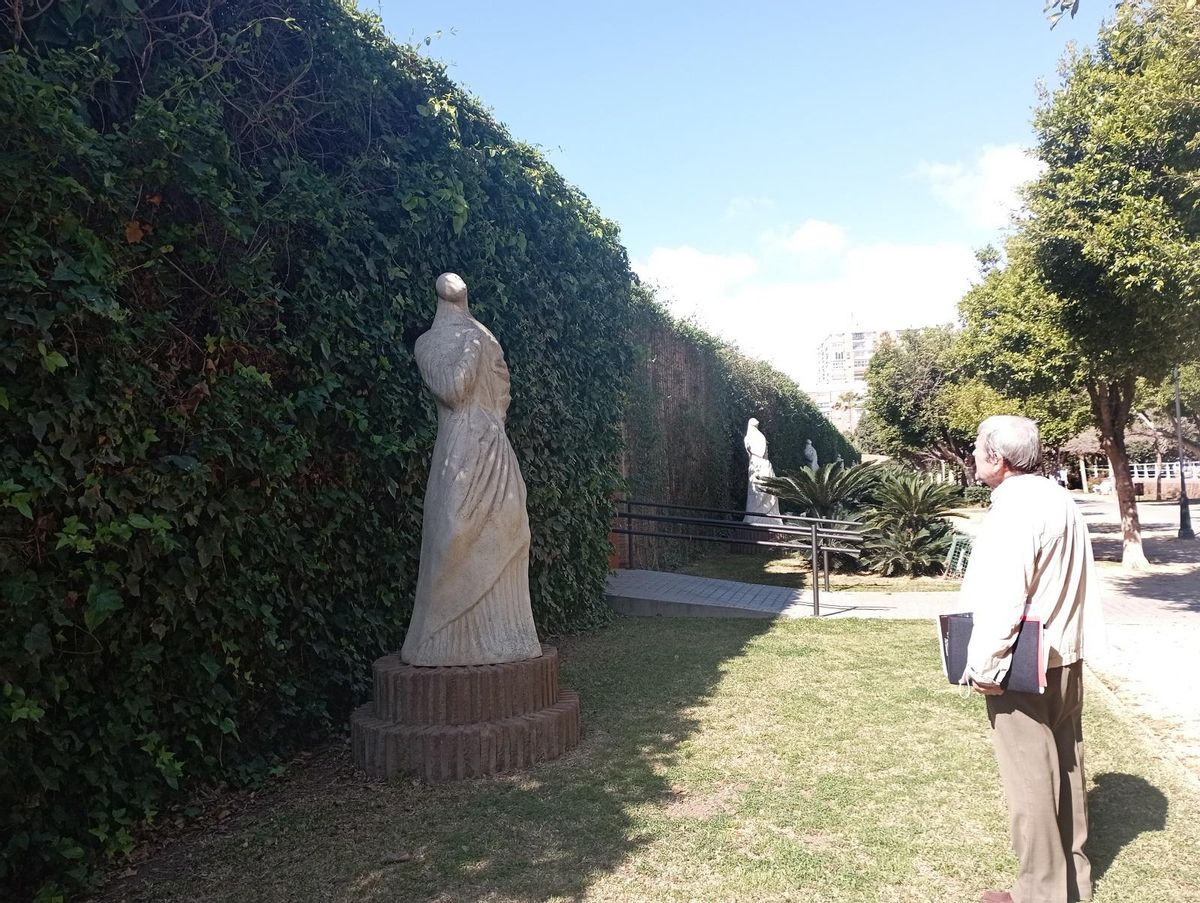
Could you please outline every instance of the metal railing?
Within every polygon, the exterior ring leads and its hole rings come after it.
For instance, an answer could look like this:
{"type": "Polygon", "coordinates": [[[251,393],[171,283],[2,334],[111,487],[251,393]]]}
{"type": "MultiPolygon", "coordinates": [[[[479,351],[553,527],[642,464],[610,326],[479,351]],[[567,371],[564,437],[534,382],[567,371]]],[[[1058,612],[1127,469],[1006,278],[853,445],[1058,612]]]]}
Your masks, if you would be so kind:
{"type": "Polygon", "coordinates": [[[775,517],[756,512],[625,499],[618,502],[624,509],[613,512],[615,518],[624,520],[625,527],[615,526],[611,532],[627,536],[626,562],[632,568],[635,536],[789,549],[807,553],[810,557],[814,616],[819,616],[822,577],[825,590],[829,592],[829,555],[833,552],[857,557],[861,552],[862,524],[850,521],[778,514],[779,524],[765,524],[721,517],[642,513],[635,508],[688,512],[697,514],[760,518],[775,517]],[[633,521],[693,528],[693,532],[665,532],[661,530],[637,529],[633,521]],[[701,527],[737,532],[737,536],[709,536],[696,533],[701,527]],[[797,539],[780,541],[779,536],[797,539]]]}
{"type": "Polygon", "coordinates": [[[963,577],[971,552],[973,541],[971,537],[965,534],[955,531],[952,535],[951,541],[944,564],[944,576],[951,577],[963,577]]]}

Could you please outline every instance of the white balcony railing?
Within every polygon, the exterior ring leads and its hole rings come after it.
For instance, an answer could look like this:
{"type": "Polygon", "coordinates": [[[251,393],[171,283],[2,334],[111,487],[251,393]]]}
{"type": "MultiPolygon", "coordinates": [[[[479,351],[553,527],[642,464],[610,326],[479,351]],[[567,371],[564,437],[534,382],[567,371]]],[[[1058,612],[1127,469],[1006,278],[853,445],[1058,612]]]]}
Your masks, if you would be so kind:
{"type": "MultiPolygon", "coordinates": [[[[1130,465],[1132,477],[1136,480],[1152,480],[1161,475],[1165,479],[1179,480],[1180,465],[1178,461],[1170,462],[1164,461],[1161,466],[1157,466],[1155,462],[1143,463],[1134,463],[1130,465]]],[[[1191,479],[1200,479],[1200,462],[1190,461],[1184,461],[1183,467],[1186,478],[1191,479]]],[[[1103,474],[1106,470],[1111,476],[1111,469],[1106,466],[1098,469],[1103,474]]]]}

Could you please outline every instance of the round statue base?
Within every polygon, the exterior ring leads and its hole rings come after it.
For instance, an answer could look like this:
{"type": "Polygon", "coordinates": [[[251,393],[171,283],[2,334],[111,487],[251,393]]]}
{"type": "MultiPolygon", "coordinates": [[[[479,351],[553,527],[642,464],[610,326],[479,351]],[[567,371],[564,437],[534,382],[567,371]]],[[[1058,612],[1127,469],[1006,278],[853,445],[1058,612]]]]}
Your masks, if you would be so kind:
{"type": "Polygon", "coordinates": [[[543,644],[540,658],[495,665],[428,667],[405,665],[395,653],[378,659],[373,665],[374,687],[373,700],[356,709],[351,718],[351,737],[354,762],[373,778],[387,778],[406,773],[430,782],[443,782],[516,771],[558,756],[577,745],[580,735],[580,708],[578,694],[560,687],[557,649],[543,644]]]}

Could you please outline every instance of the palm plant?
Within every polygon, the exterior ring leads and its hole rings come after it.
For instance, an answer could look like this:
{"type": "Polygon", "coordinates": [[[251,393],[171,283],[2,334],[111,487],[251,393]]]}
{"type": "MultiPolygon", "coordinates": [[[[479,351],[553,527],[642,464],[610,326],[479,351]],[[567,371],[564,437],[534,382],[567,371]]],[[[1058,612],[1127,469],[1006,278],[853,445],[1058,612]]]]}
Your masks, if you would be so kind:
{"type": "Polygon", "coordinates": [[[914,530],[905,528],[892,532],[871,531],[871,537],[864,547],[864,554],[872,570],[884,576],[928,574],[937,571],[943,566],[950,543],[949,530],[914,530]]]}
{"type": "Polygon", "coordinates": [[[873,491],[873,505],[868,517],[868,541],[864,549],[866,559],[874,570],[886,576],[901,574],[922,574],[934,572],[942,566],[950,541],[950,525],[946,518],[956,513],[962,501],[961,490],[956,485],[941,483],[919,474],[891,471],[878,482],[873,491]]]}
{"type": "MultiPolygon", "coordinates": [[[[822,521],[860,521],[864,507],[877,481],[879,468],[872,464],[845,465],[834,462],[815,469],[804,468],[794,474],[765,478],[757,482],[761,489],[776,496],[782,504],[802,516],[816,518],[822,521]]],[[[829,562],[834,570],[839,570],[857,561],[858,554],[829,553],[829,562]]]]}
{"type": "Polygon", "coordinates": [[[960,487],[954,484],[943,483],[915,473],[891,471],[874,486],[872,512],[869,519],[872,525],[879,524],[892,530],[907,529],[916,530],[927,529],[938,522],[945,523],[944,518],[956,513],[963,501],[960,487]]]}
{"type": "Polygon", "coordinates": [[[815,471],[805,468],[795,473],[758,480],[759,488],[777,497],[782,504],[788,503],[799,515],[824,519],[846,519],[865,503],[877,481],[878,466],[871,464],[860,464],[847,467],[835,462],[820,467],[815,471]]]}

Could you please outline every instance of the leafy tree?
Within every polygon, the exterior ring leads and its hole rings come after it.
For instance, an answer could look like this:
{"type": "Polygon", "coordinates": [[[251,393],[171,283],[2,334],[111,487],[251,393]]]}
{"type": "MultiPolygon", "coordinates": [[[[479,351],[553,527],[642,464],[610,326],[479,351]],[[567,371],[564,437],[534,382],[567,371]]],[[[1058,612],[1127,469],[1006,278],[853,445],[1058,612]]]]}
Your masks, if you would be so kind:
{"type": "Polygon", "coordinates": [[[971,452],[974,429],[963,429],[951,423],[949,403],[956,386],[966,377],[958,347],[958,333],[952,326],[902,331],[897,338],[885,337],[873,355],[866,374],[868,389],[868,413],[879,423],[870,425],[873,437],[879,439],[886,454],[917,462],[943,461],[958,468],[963,486],[974,481],[974,464],[971,452]]]}
{"type": "MultiPolygon", "coordinates": [[[[1136,393],[1135,414],[1171,443],[1176,443],[1175,414],[1175,379],[1172,373],[1156,385],[1144,380],[1140,381],[1136,393]]],[[[1187,454],[1200,456],[1200,444],[1190,439],[1200,432],[1200,364],[1184,364],[1179,368],[1180,406],[1184,432],[1184,446],[1187,454]]]]}
{"type": "Polygon", "coordinates": [[[1073,19],[1076,15],[1079,8],[1080,0],[1045,0],[1043,12],[1046,16],[1052,29],[1056,26],[1063,16],[1068,14],[1073,19]]]}
{"type": "Polygon", "coordinates": [[[1045,447],[1056,450],[1091,423],[1086,393],[1078,378],[1079,362],[1055,319],[1056,301],[1042,286],[1038,273],[1019,240],[1009,242],[1007,265],[985,268],[982,279],[959,303],[964,326],[959,349],[976,380],[961,387],[949,400],[951,423],[959,430],[973,430],[984,417],[994,414],[1020,414],[1038,421],[1045,447]]]}
{"type": "MultiPolygon", "coordinates": [[[[1146,565],[1123,432],[1132,413],[1138,377],[1159,383],[1179,360],[1195,360],[1200,349],[1200,210],[1197,206],[1200,163],[1200,104],[1196,103],[1200,82],[1200,9],[1185,0],[1122,4],[1113,23],[1103,28],[1096,51],[1069,57],[1060,88],[1046,98],[1034,121],[1038,136],[1037,155],[1048,168],[1029,190],[1030,218],[1023,224],[1021,241],[1031,269],[1014,277],[1014,284],[1040,279],[1044,293],[1028,292],[1014,314],[1035,317],[1040,336],[1062,351],[1074,381],[1086,391],[1102,445],[1114,472],[1122,522],[1125,566],[1137,569],[1146,565]]],[[[1034,357],[1046,364],[1045,349],[1036,346],[1034,357]]]]}
{"type": "Polygon", "coordinates": [[[898,441],[894,438],[895,430],[875,415],[868,409],[864,413],[858,424],[854,434],[853,440],[860,453],[865,454],[883,455],[898,441]]]}

